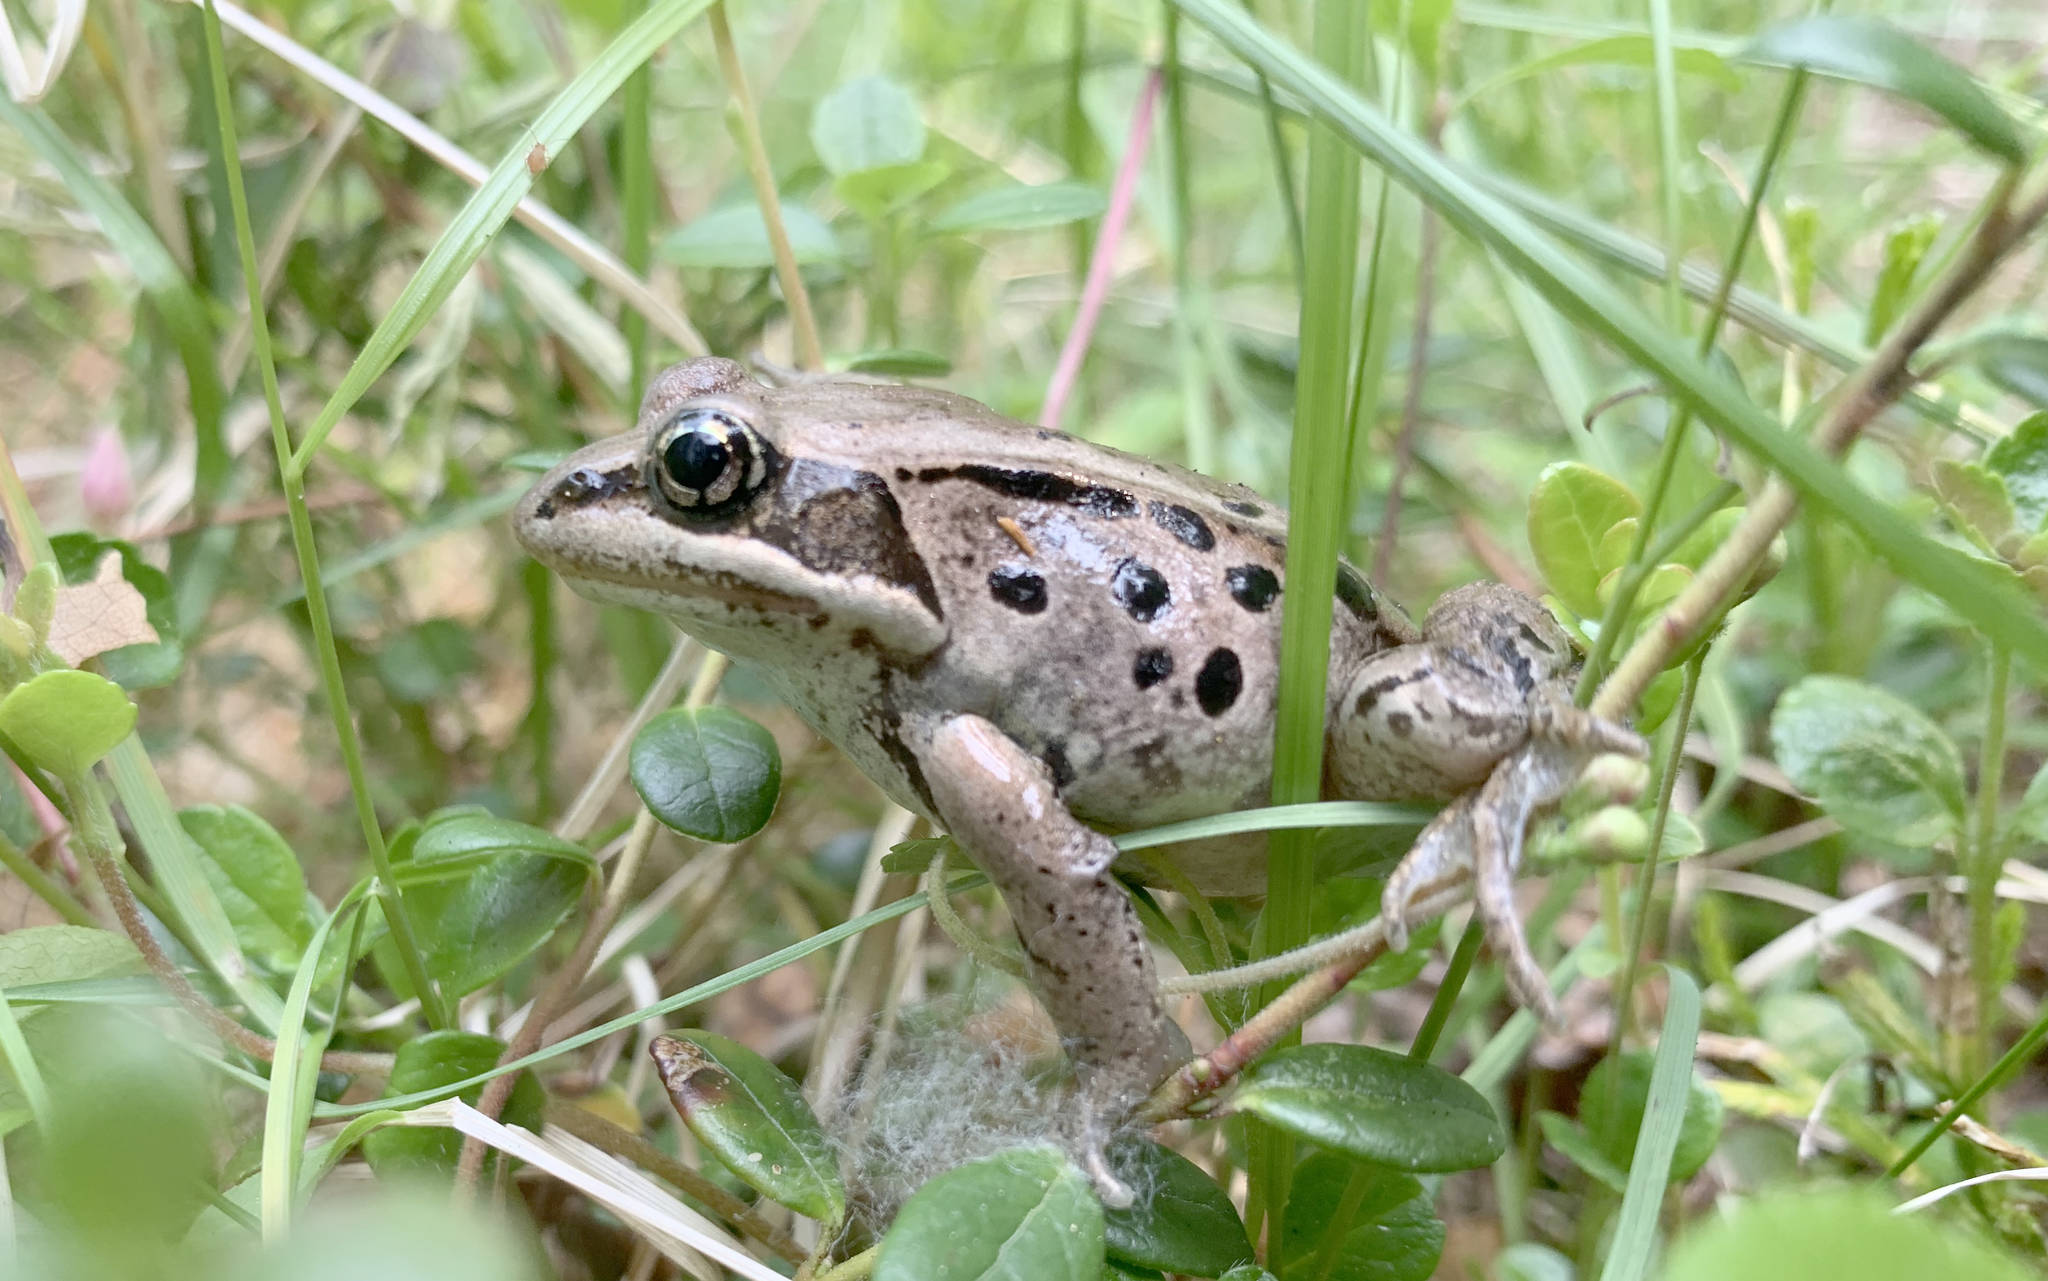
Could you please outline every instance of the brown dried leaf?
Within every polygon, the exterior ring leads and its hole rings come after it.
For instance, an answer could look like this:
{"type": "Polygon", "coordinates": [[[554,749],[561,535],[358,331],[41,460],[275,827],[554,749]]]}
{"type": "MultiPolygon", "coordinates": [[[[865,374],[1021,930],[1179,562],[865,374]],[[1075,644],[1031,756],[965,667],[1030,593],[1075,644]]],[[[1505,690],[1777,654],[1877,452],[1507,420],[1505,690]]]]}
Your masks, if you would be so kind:
{"type": "Polygon", "coordinates": [[[57,589],[55,610],[47,642],[50,649],[74,667],[104,652],[135,644],[159,642],[160,638],[147,620],[144,596],[123,578],[119,554],[110,552],[97,566],[92,582],[57,589]]]}

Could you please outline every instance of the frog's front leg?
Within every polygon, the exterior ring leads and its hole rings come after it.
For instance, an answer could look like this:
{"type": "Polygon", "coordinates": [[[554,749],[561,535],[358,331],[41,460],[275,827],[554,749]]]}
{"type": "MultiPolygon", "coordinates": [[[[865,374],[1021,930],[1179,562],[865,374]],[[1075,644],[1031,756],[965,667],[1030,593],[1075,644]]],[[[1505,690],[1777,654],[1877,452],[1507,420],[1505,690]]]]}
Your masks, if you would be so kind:
{"type": "Polygon", "coordinates": [[[1048,768],[982,717],[958,715],[913,725],[913,740],[940,821],[1000,890],[1016,925],[1040,996],[1075,1064],[1081,1096],[1078,1140],[1105,1200],[1129,1197],[1100,1163],[1109,1128],[1188,1054],[1187,1040],[1160,1005],[1152,957],[1134,908],[1108,871],[1118,855],[1110,839],[1082,824],[1065,809],[1048,768]]]}

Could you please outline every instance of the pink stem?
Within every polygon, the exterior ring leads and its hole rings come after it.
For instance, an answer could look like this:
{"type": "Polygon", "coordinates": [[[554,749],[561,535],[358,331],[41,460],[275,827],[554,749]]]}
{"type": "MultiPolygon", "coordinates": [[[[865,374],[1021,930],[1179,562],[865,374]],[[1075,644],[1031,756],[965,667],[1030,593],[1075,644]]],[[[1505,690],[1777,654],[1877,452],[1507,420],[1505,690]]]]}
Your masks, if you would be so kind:
{"type": "Polygon", "coordinates": [[[1158,68],[1149,73],[1134,109],[1125,149],[1092,254],[1077,316],[1063,347],[1049,385],[1039,421],[1041,427],[1057,428],[1090,344],[1097,319],[1109,291],[1112,265],[1136,192],[1138,179],[1150,141],[1161,77],[1158,68]]]}

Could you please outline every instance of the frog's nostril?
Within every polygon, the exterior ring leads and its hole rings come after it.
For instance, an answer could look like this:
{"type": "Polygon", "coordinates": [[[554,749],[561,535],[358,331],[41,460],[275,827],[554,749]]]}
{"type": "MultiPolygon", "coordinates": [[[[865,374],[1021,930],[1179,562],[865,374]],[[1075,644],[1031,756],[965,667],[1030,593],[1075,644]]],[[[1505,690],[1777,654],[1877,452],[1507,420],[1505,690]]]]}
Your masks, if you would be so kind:
{"type": "Polygon", "coordinates": [[[586,501],[602,492],[606,483],[602,474],[591,468],[580,467],[566,475],[557,486],[556,496],[563,501],[573,503],[586,501]]]}

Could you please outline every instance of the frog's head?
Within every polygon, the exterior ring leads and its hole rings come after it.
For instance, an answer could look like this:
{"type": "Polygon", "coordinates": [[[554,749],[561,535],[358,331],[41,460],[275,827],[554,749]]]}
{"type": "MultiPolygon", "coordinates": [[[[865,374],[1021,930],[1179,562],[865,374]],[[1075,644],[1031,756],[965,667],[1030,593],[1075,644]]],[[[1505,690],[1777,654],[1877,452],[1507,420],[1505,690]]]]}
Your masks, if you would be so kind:
{"type": "Polygon", "coordinates": [[[589,598],[659,612],[713,644],[746,655],[750,641],[781,638],[784,649],[815,633],[821,645],[840,645],[859,632],[895,653],[926,654],[944,640],[943,614],[931,579],[884,478],[839,451],[819,445],[833,436],[825,405],[861,414],[859,402],[887,389],[848,386],[841,398],[784,393],[757,383],[732,361],[705,357],[671,367],[649,386],[635,431],[587,446],[564,459],[524,496],[513,514],[514,531],[527,551],[589,598]]]}

